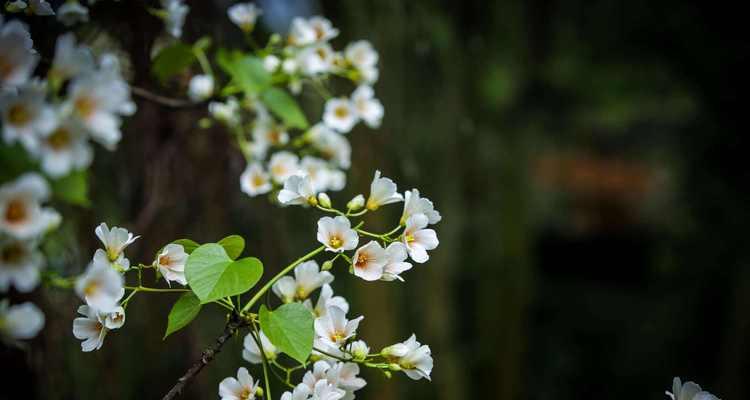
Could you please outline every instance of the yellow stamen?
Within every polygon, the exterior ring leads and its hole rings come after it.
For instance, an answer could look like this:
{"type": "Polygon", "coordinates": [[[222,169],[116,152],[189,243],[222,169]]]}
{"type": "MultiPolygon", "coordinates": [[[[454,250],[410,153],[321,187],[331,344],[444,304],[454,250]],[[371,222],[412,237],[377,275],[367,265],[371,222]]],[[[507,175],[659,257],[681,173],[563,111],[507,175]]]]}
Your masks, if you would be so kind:
{"type": "Polygon", "coordinates": [[[31,121],[32,115],[28,108],[23,104],[15,104],[9,108],[8,115],[8,121],[13,125],[20,126],[25,125],[31,121]]]}
{"type": "Polygon", "coordinates": [[[337,107],[334,111],[334,114],[339,118],[344,118],[348,116],[349,112],[348,108],[343,106],[339,106],[341,107],[337,107]]]}
{"type": "Polygon", "coordinates": [[[84,119],[89,117],[93,114],[96,109],[97,104],[96,104],[95,100],[87,96],[83,96],[76,99],[74,103],[75,112],[84,119]]]}
{"type": "Polygon", "coordinates": [[[5,214],[5,219],[10,223],[15,224],[23,222],[27,217],[27,211],[25,203],[20,199],[13,199],[7,204],[5,214]]]}
{"type": "Polygon", "coordinates": [[[47,138],[47,142],[51,148],[58,151],[65,148],[69,147],[71,141],[71,137],[70,132],[66,129],[61,127],[57,129],[47,138]]]}
{"type": "Polygon", "coordinates": [[[334,235],[329,238],[329,244],[331,248],[337,249],[342,246],[342,240],[336,235],[334,235]]]}

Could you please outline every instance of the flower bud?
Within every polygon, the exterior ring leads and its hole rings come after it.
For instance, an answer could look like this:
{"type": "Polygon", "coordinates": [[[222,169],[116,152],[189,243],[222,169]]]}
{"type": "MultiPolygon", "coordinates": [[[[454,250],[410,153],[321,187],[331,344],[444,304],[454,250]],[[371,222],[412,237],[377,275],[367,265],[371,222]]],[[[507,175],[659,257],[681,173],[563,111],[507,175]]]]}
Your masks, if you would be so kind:
{"type": "Polygon", "coordinates": [[[386,378],[390,379],[392,377],[392,373],[390,371],[384,370],[382,371],[386,378]]]}
{"type": "Polygon", "coordinates": [[[327,271],[333,268],[333,261],[331,260],[327,260],[322,264],[321,269],[323,271],[327,271]]]}
{"type": "Polygon", "coordinates": [[[401,366],[399,364],[395,363],[390,363],[388,367],[390,371],[398,371],[402,370],[401,366]]]}
{"type": "Polygon", "coordinates": [[[327,208],[331,208],[332,206],[331,200],[329,196],[325,193],[319,193],[318,196],[318,201],[321,206],[327,208]]]}
{"type": "Polygon", "coordinates": [[[264,393],[263,389],[259,386],[256,388],[255,395],[259,397],[263,397],[264,393]]]}
{"type": "Polygon", "coordinates": [[[356,211],[360,209],[364,206],[365,200],[363,195],[359,194],[350,200],[347,204],[347,208],[352,211],[356,211]]]}
{"type": "Polygon", "coordinates": [[[313,207],[315,207],[318,205],[318,201],[316,196],[313,195],[307,198],[307,200],[308,204],[313,207]]]}

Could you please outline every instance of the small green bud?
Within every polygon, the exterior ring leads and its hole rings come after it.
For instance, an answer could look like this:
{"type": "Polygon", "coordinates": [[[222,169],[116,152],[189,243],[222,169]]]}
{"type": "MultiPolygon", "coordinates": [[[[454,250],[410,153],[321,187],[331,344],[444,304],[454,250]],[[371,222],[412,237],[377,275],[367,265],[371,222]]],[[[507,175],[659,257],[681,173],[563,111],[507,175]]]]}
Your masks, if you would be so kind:
{"type": "Polygon", "coordinates": [[[331,200],[329,196],[325,193],[319,193],[318,196],[318,201],[320,205],[326,208],[331,208],[332,206],[331,200]]]}
{"type": "Polygon", "coordinates": [[[264,393],[263,389],[259,386],[256,389],[255,395],[259,397],[263,397],[264,393]]]}
{"type": "Polygon", "coordinates": [[[205,118],[201,118],[198,122],[200,128],[203,129],[207,129],[211,127],[212,125],[212,120],[208,118],[204,117],[205,118]]]}
{"type": "Polygon", "coordinates": [[[272,34],[269,40],[269,44],[275,45],[276,44],[281,43],[282,39],[280,34],[276,33],[272,34]]]}
{"type": "Polygon", "coordinates": [[[383,374],[384,374],[386,378],[390,379],[392,377],[392,373],[390,371],[384,370],[383,369],[383,374]]]}
{"type": "Polygon", "coordinates": [[[360,209],[364,206],[365,202],[364,196],[360,194],[350,200],[347,204],[347,208],[352,211],[356,211],[360,209]]]}
{"type": "Polygon", "coordinates": [[[392,371],[401,371],[402,369],[400,365],[396,363],[392,363],[387,367],[392,371]]]}
{"type": "Polygon", "coordinates": [[[331,260],[327,260],[322,264],[321,269],[323,271],[327,271],[333,268],[333,261],[331,260]]]}

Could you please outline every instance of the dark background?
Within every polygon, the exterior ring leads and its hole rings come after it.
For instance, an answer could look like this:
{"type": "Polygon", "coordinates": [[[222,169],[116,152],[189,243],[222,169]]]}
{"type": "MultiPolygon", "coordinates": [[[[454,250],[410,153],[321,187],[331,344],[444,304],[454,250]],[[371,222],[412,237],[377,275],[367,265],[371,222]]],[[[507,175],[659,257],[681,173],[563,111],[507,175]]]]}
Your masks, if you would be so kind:
{"type": "MultiPolygon", "coordinates": [[[[353,161],[347,190],[333,199],[340,203],[367,189],[375,168],[396,179],[402,189],[416,187],[435,202],[444,218],[437,228],[441,243],[427,264],[415,266],[403,284],[368,284],[340,273],[332,286],[350,300],[353,315],[366,315],[359,332],[374,349],[404,339],[413,332],[432,347],[435,360],[432,383],[411,381],[400,373],[390,380],[367,370],[368,386],[356,394],[363,399],[421,398],[448,399],[663,399],[674,375],[695,381],[725,400],[750,396],[750,277],[747,228],[748,179],[744,90],[748,51],[746,15],[727,3],[668,1],[373,1],[323,2],[259,1],[266,10],[264,30],[287,26],[286,14],[322,13],[341,29],[336,49],[355,39],[369,39],[380,52],[381,78],[375,88],[386,109],[383,127],[375,132],[360,126],[352,133],[353,161]]],[[[131,260],[147,262],[161,245],[180,236],[208,242],[236,232],[248,240],[248,252],[262,259],[269,274],[314,247],[316,213],[273,207],[264,199],[250,199],[240,192],[238,178],[245,164],[221,128],[199,129],[196,121],[206,114],[203,108],[172,110],[138,98],[138,113],[126,122],[123,141],[115,154],[98,150],[92,170],[92,207],[61,209],[67,220],[57,236],[60,256],[51,263],[66,274],[79,273],[96,247],[93,227],[101,221],[122,225],[143,236],[127,253],[131,260]]],[[[171,296],[137,296],[129,310],[125,329],[111,333],[101,351],[83,354],[70,330],[78,301],[68,292],[41,289],[28,297],[40,304],[47,316],[47,327],[26,352],[2,348],[2,389],[8,398],[159,398],[221,330],[223,313],[208,306],[188,329],[161,341],[171,296]]],[[[163,27],[136,2],[104,2],[90,10],[100,25],[79,33],[98,43],[117,41],[132,58],[131,78],[136,85],[177,97],[187,79],[162,88],[148,75],[149,46],[163,27]]],[[[239,47],[241,38],[224,14],[229,1],[192,1],[185,29],[187,41],[211,34],[221,46],[239,47]]],[[[190,387],[186,399],[217,398],[218,382],[241,366],[241,339],[230,344],[190,387]]],[[[60,26],[54,20],[31,19],[36,48],[50,56],[60,26]]],[[[384,230],[401,210],[395,205],[367,222],[384,230]]],[[[311,120],[321,113],[320,100],[306,93],[303,97],[311,120]]]]}

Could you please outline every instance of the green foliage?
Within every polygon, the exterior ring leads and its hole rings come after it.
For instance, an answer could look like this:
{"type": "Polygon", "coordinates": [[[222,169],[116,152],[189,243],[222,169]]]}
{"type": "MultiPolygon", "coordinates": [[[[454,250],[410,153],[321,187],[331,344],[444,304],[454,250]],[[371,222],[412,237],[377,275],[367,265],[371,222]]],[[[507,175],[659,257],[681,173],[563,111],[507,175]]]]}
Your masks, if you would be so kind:
{"type": "Polygon", "coordinates": [[[229,257],[233,260],[237,259],[244,249],[245,245],[245,240],[241,236],[237,235],[232,235],[219,240],[218,244],[222,246],[226,252],[229,257]]]}
{"type": "Polygon", "coordinates": [[[91,204],[88,195],[88,174],[86,170],[77,170],[79,171],[74,171],[64,177],[51,181],[52,192],[54,197],[62,201],[75,205],[87,207],[91,204]]]}
{"type": "Polygon", "coordinates": [[[178,43],[168,46],[161,50],[155,58],[152,67],[152,73],[163,83],[171,77],[181,72],[190,66],[195,61],[195,57],[191,47],[183,43],[178,43]]]}
{"type": "Polygon", "coordinates": [[[256,258],[247,257],[233,262],[222,245],[214,243],[202,245],[194,250],[188,258],[185,273],[190,287],[203,304],[226,297],[244,293],[253,287],[258,281],[262,275],[263,269],[262,263],[256,258]]]}
{"type": "Polygon", "coordinates": [[[312,314],[305,306],[300,303],[289,303],[281,306],[275,310],[271,311],[264,306],[261,306],[259,313],[261,328],[269,339],[277,348],[302,364],[305,364],[307,359],[312,351],[314,337],[313,320],[312,314]]]}
{"type": "Polygon", "coordinates": [[[27,171],[33,170],[37,167],[34,161],[29,157],[27,152],[18,144],[9,146],[0,144],[0,182],[4,182],[13,180],[19,175],[27,171]]]}
{"type": "Polygon", "coordinates": [[[217,54],[217,62],[222,69],[231,77],[233,84],[237,86],[248,95],[257,94],[268,88],[271,84],[271,75],[264,67],[262,61],[257,57],[246,55],[238,51],[228,51],[221,48],[217,54]]]}
{"type": "Polygon", "coordinates": [[[266,106],[284,122],[288,126],[293,128],[306,129],[309,124],[304,114],[293,97],[283,90],[275,87],[270,87],[261,94],[261,99],[266,106]]]}
{"type": "Polygon", "coordinates": [[[187,254],[191,254],[194,250],[200,246],[200,244],[190,239],[179,239],[174,241],[171,243],[177,244],[183,246],[184,250],[187,254]]]}
{"type": "Polygon", "coordinates": [[[171,334],[181,329],[190,323],[198,314],[201,308],[201,303],[194,293],[190,292],[186,292],[176,301],[168,316],[168,324],[163,339],[165,339],[171,334]]]}

